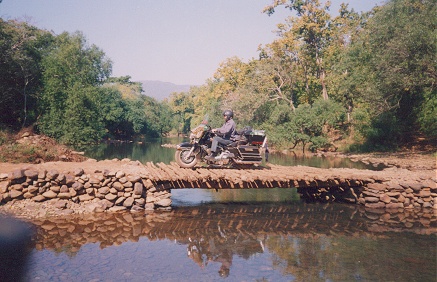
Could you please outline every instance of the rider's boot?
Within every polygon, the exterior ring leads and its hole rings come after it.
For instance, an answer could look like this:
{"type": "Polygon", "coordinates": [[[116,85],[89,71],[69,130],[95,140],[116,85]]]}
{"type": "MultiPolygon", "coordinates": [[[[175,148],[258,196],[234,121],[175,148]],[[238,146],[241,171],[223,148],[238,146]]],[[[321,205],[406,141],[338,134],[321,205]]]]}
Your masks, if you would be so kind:
{"type": "Polygon", "coordinates": [[[211,152],[209,155],[205,156],[205,159],[211,161],[215,160],[216,154],[216,152],[211,152]]]}

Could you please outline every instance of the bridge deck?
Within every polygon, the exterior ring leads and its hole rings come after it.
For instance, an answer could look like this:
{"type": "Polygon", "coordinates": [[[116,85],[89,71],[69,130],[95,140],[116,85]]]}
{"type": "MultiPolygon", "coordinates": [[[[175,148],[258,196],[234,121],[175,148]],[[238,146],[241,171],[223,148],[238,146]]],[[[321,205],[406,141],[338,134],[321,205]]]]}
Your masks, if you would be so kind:
{"type": "Polygon", "coordinates": [[[282,166],[270,164],[250,169],[233,169],[215,168],[197,167],[194,169],[187,169],[181,168],[175,163],[168,164],[160,163],[146,163],[141,177],[150,179],[157,187],[161,187],[166,189],[189,188],[213,188],[217,189],[242,188],[264,188],[281,187],[285,188],[298,187],[302,188],[307,187],[330,187],[335,186],[356,187],[373,182],[380,182],[385,180],[379,172],[366,170],[348,169],[325,169],[302,166],[282,166]]]}

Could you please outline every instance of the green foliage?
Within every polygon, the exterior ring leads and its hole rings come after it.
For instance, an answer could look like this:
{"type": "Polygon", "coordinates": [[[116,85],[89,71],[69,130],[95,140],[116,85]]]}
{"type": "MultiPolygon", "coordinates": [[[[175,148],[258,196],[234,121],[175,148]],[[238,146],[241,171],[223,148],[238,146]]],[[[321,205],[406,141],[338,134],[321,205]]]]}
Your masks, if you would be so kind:
{"type": "Polygon", "coordinates": [[[42,63],[44,71],[43,75],[44,89],[41,101],[41,118],[39,122],[39,128],[44,133],[66,143],[85,143],[98,140],[103,136],[104,129],[96,97],[99,93],[98,88],[111,71],[111,62],[106,58],[104,53],[95,46],[88,46],[85,39],[81,33],[72,34],[64,33],[56,37],[53,48],[44,58],[42,63]]]}
{"type": "Polygon", "coordinates": [[[387,147],[387,142],[396,143],[409,141],[417,135],[418,129],[432,138],[434,130],[429,131],[425,128],[433,128],[436,120],[431,117],[434,112],[432,105],[436,104],[435,85],[436,71],[435,56],[437,52],[436,41],[437,9],[435,0],[424,1],[406,0],[392,0],[374,12],[374,16],[369,18],[366,27],[359,35],[353,43],[348,54],[350,75],[346,76],[345,85],[349,85],[349,91],[353,93],[352,99],[356,102],[367,104],[371,120],[370,128],[361,133],[368,138],[370,143],[387,147]],[[388,131],[392,137],[387,136],[388,131]]]}
{"type": "Polygon", "coordinates": [[[34,122],[38,115],[36,104],[40,94],[41,82],[41,62],[42,58],[53,41],[53,36],[49,33],[24,23],[12,20],[6,21],[0,19],[0,113],[0,123],[6,124],[11,128],[16,130],[22,126],[26,126],[34,122]]]}
{"type": "Polygon", "coordinates": [[[162,136],[175,129],[179,133],[186,133],[209,115],[210,126],[217,127],[222,124],[222,110],[233,109],[238,128],[245,126],[266,130],[270,142],[279,147],[300,146],[312,150],[325,149],[331,145],[330,134],[334,129],[368,149],[393,149],[417,136],[425,136],[430,139],[437,137],[437,104],[435,55],[437,51],[437,6],[435,0],[391,0],[367,13],[358,14],[343,4],[337,17],[328,14],[329,3],[322,5],[319,0],[300,1],[280,0],[265,8],[267,14],[273,13],[278,6],[284,6],[296,13],[278,25],[277,39],[265,46],[259,46],[259,58],[244,62],[236,57],[225,59],[205,85],[193,87],[186,93],[173,93],[167,101],[159,102],[142,94],[141,83],[131,81],[131,76],[111,77],[111,62],[100,49],[93,45],[89,46],[81,33],[54,35],[21,22],[0,20],[0,123],[15,129],[38,120],[38,128],[44,133],[66,143],[92,142],[102,138],[128,139],[140,134],[151,136],[162,136]]]}
{"type": "Polygon", "coordinates": [[[424,99],[421,106],[419,110],[418,119],[421,129],[424,133],[432,139],[437,140],[437,91],[434,89],[433,91],[425,92],[424,95],[424,99]]]}

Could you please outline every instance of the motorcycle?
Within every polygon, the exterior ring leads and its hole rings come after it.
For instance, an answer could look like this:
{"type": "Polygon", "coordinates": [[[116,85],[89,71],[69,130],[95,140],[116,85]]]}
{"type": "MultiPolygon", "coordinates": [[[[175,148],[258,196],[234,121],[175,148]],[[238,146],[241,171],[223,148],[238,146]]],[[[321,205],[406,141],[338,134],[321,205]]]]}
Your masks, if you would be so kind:
{"type": "Polygon", "coordinates": [[[205,159],[211,152],[212,138],[216,135],[206,121],[202,123],[191,131],[190,138],[190,142],[184,142],[176,146],[175,160],[178,165],[183,168],[192,168],[200,162],[204,162],[208,165],[223,167],[235,167],[244,168],[261,164],[263,159],[261,155],[262,150],[264,149],[266,161],[268,161],[268,157],[267,138],[264,130],[254,130],[250,127],[246,127],[242,130],[236,132],[235,137],[231,139],[232,143],[228,145],[218,144],[217,153],[216,157],[212,160],[205,159]]]}

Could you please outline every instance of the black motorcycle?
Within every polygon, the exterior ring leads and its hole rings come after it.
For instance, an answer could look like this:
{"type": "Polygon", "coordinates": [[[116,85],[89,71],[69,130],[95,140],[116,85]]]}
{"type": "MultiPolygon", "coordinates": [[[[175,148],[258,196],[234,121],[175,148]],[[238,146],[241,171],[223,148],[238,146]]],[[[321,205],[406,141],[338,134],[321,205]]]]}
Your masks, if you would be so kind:
{"type": "Polygon", "coordinates": [[[253,130],[249,126],[240,131],[237,131],[235,137],[231,139],[232,143],[226,146],[221,144],[218,145],[216,156],[212,161],[204,158],[211,153],[212,138],[216,135],[212,130],[210,126],[204,122],[192,130],[190,136],[190,142],[185,142],[178,145],[175,155],[176,163],[183,168],[192,168],[201,161],[209,165],[224,167],[248,167],[261,164],[262,160],[261,152],[264,148],[266,161],[268,161],[268,156],[267,139],[264,130],[253,130]]]}

